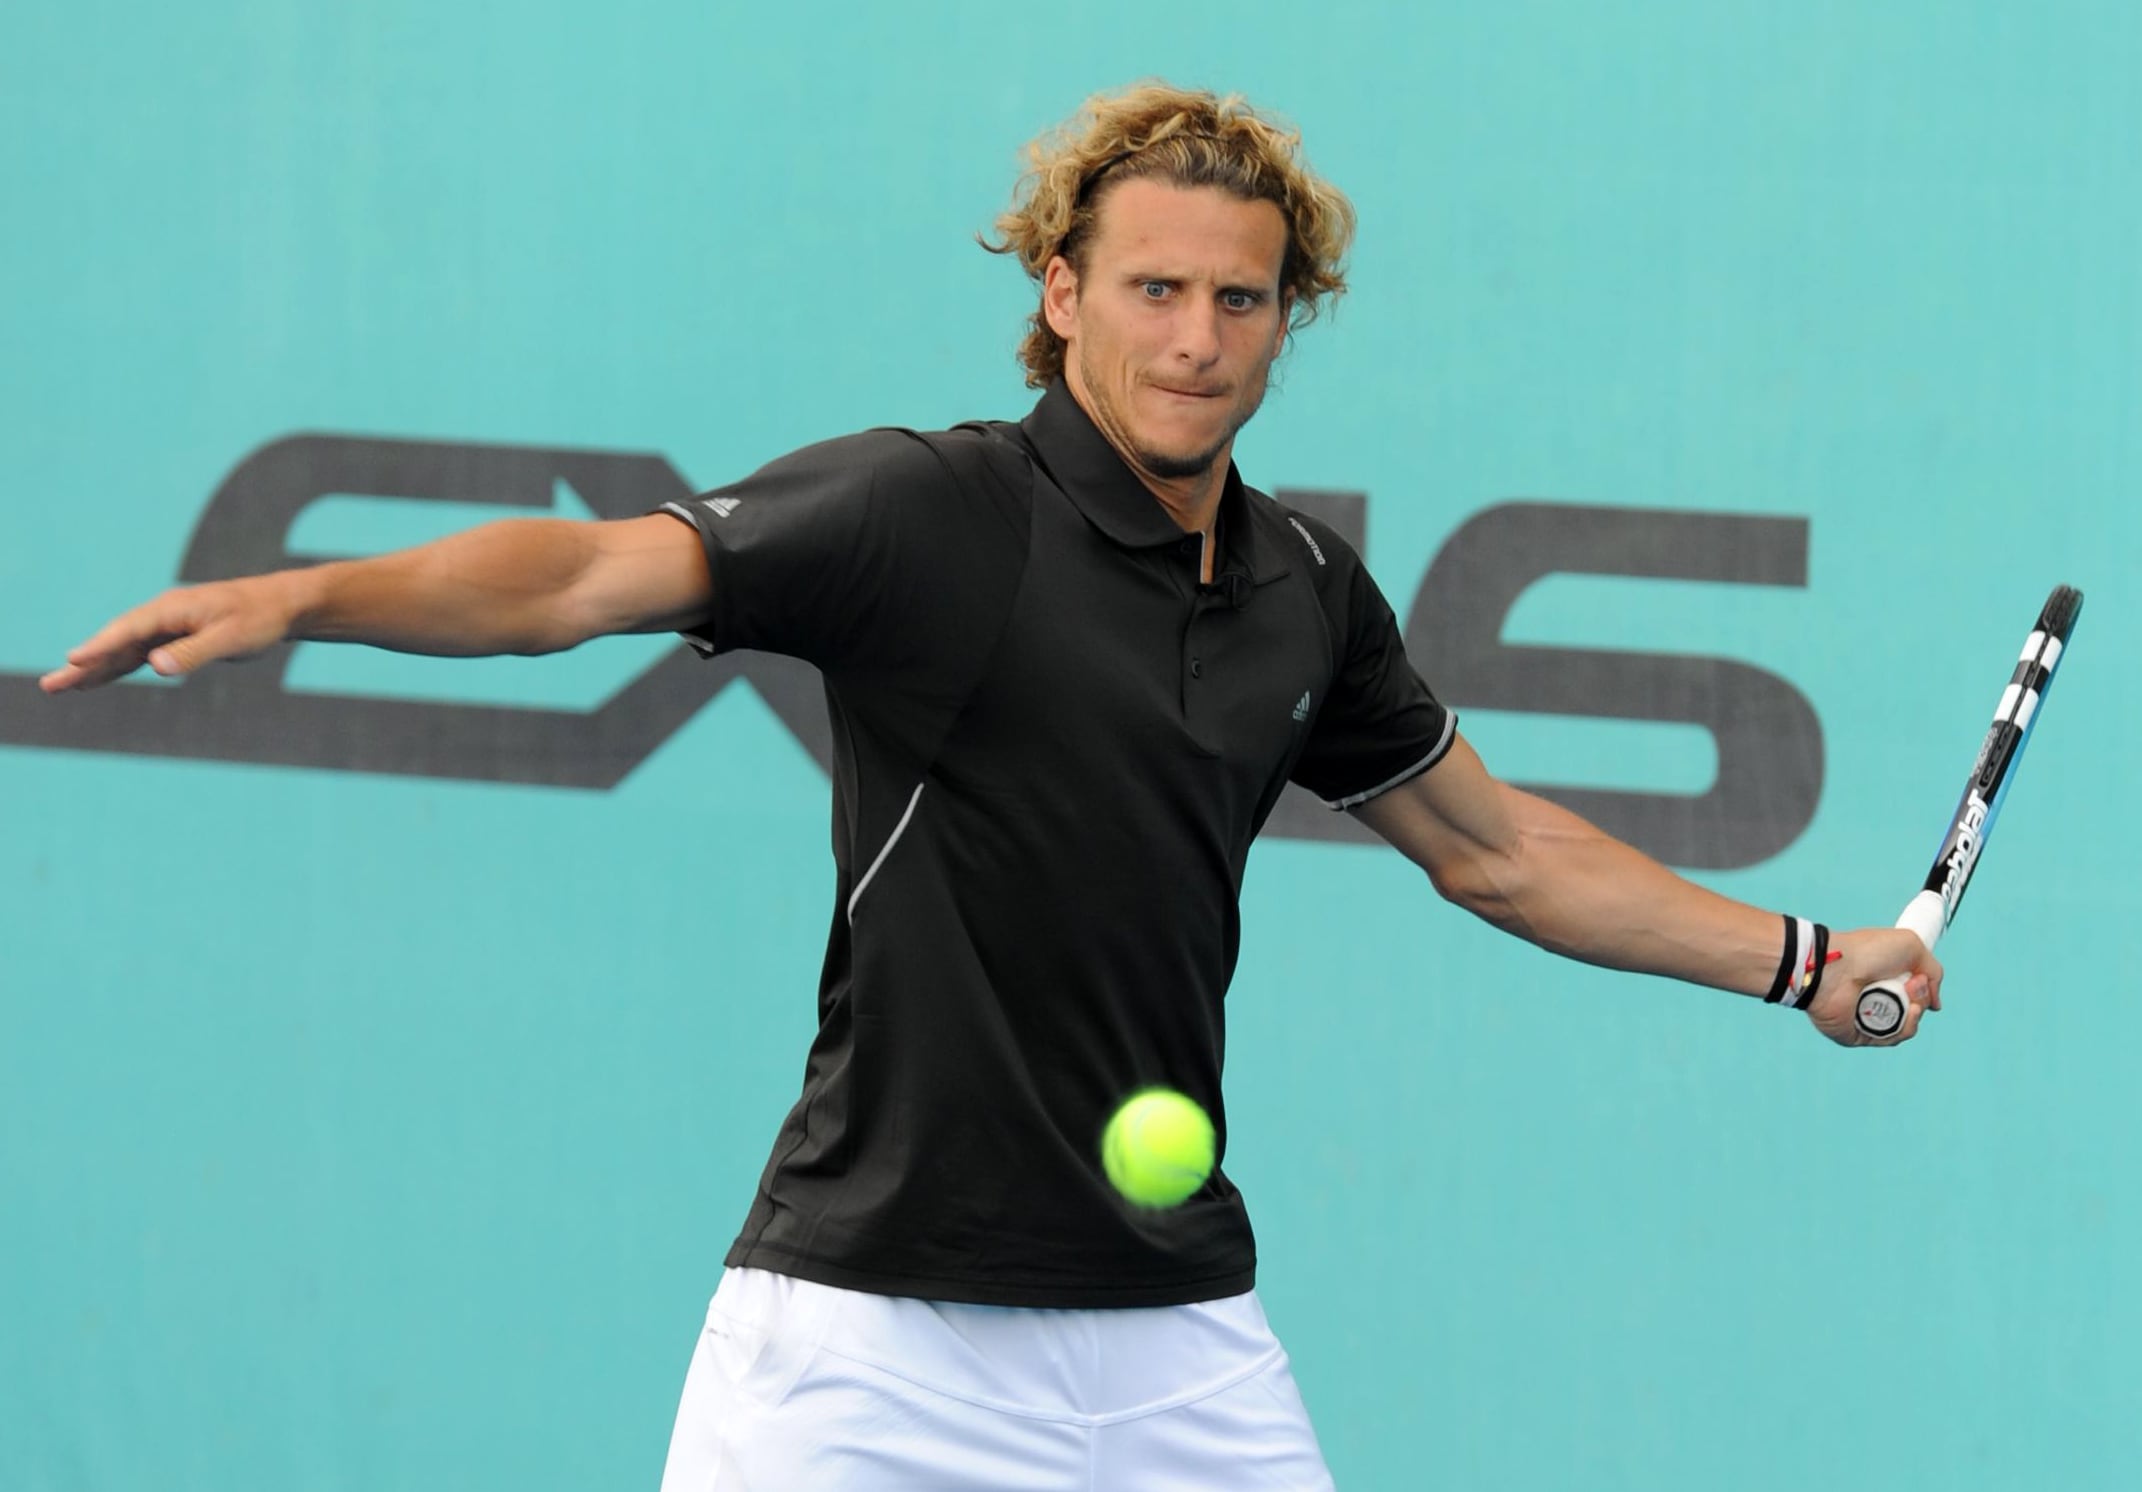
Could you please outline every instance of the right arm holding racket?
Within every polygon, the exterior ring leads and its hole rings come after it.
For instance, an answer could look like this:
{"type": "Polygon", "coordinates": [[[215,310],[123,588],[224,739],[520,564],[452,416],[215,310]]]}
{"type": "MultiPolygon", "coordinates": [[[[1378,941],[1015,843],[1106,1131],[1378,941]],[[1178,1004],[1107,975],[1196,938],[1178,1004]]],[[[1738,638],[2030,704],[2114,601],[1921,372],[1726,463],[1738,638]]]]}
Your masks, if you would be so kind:
{"type": "Polygon", "coordinates": [[[1807,972],[1807,958],[1823,959],[1806,1009],[1818,1030],[1843,1045],[1893,1044],[1912,1037],[1925,1010],[1939,1009],[1942,969],[1920,937],[1907,930],[1884,928],[1837,932],[1818,948],[1805,923],[1732,900],[1693,883],[1557,805],[1493,779],[1462,735],[1435,767],[1353,810],[1358,818],[1426,870],[1438,894],[1493,924],[1555,953],[1601,966],[1653,974],[1779,1001],[1786,972],[1807,972]],[[1880,1041],[1856,1028],[1853,1011],[1861,988],[1890,978],[1901,982],[1908,1008],[1900,1029],[1880,1041]]]}
{"type": "Polygon", "coordinates": [[[356,641],[403,652],[449,656],[555,653],[602,634],[672,631],[704,617],[711,601],[710,577],[701,543],[692,528],[659,514],[605,522],[544,519],[508,519],[397,553],[174,589],[115,618],[67,655],[67,663],[40,680],[48,694],[95,687],[147,666],[166,677],[189,674],[208,662],[248,657],[286,640],[356,641]]]}

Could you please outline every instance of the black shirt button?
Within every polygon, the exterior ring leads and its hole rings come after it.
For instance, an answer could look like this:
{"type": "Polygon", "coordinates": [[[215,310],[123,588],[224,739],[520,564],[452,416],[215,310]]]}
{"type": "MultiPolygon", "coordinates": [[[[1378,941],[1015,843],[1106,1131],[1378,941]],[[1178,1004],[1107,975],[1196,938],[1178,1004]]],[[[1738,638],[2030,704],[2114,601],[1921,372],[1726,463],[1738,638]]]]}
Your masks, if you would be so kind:
{"type": "Polygon", "coordinates": [[[1203,675],[1203,668],[1202,661],[1198,659],[1192,659],[1190,663],[1190,674],[1195,679],[1201,679],[1203,675]]]}

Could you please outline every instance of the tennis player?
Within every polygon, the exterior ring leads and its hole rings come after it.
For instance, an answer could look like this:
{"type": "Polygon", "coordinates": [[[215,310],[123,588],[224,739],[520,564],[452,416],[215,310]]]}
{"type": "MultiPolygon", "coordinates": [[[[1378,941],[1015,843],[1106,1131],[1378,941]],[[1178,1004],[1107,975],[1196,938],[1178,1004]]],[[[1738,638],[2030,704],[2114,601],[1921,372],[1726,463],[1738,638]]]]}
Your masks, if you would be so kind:
{"type": "Polygon", "coordinates": [[[1040,295],[1020,356],[1039,401],[1022,421],[858,434],[793,453],[732,485],[631,521],[505,521],[398,554],[177,590],[116,618],[43,680],[53,693],[101,684],[143,665],[173,676],[295,639],[352,641],[429,654],[549,653],[607,633],[680,630],[705,653],[753,647],[802,657],[822,670],[834,727],[837,896],[806,1075],[732,1250],[687,1375],[663,1485],[672,1492],[1308,1489],[1331,1484],[1304,1406],[1254,1293],[1254,1244],[1242,1199],[1222,1170],[1180,1208],[1133,1209],[1103,1179],[1097,1142],[1112,1107],[1146,1083],[1180,1088],[1214,1115],[1224,1152],[1223,998],[1238,951],[1238,891],[1251,841],[1289,781],[1354,814],[1422,868],[1442,897],[1556,953],[1801,1007],[1832,1040],[1855,1044],[1855,993],[1877,977],[1908,976],[1907,1039],[1939,1000],[1940,966],[1908,931],[1838,932],[1701,889],[1559,808],[1494,780],[1405,654],[1391,608],[1340,535],[1243,484],[1230,453],[1290,335],[1341,289],[1352,208],[1304,165],[1294,136],[1235,99],[1148,85],[1102,99],[1040,142],[991,248],[1018,258],[1040,295]]]}

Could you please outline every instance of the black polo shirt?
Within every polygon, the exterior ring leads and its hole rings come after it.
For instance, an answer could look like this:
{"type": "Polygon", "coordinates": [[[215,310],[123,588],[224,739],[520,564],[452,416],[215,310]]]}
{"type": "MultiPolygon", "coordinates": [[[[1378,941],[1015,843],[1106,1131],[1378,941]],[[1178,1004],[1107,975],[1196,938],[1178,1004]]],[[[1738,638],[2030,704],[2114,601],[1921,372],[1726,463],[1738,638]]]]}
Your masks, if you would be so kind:
{"type": "Polygon", "coordinates": [[[1344,807],[1428,769],[1449,748],[1454,722],[1407,663],[1395,619],[1355,553],[1328,527],[1226,477],[1214,584],[1200,583],[1201,539],[1184,535],[1058,382],[1021,424],[977,423],[933,433],[881,429],[811,447],[670,511],[701,533],[712,571],[713,614],[692,639],[706,653],[746,647],[799,656],[823,671],[835,746],[833,841],[838,887],[806,1077],[727,1262],[880,1293],[1034,1307],[1159,1306],[1237,1294],[1253,1285],[1255,1245],[1241,1197],[1221,1170],[1183,1206],[1155,1211],[1126,1205],[1104,1179],[1099,1137],[1117,1103],[1154,1083],[1185,1091],[1213,1115],[1224,1152],[1223,999],[1238,953],[1238,894],[1251,842],[1289,779],[1344,807]]]}

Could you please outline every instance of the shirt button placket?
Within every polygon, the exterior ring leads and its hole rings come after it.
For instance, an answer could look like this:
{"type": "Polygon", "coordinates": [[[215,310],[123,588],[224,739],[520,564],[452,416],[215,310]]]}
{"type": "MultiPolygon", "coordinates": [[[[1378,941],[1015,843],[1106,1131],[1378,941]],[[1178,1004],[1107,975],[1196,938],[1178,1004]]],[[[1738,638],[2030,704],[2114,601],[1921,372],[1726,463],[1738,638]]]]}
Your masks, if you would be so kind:
{"type": "Polygon", "coordinates": [[[1183,639],[1181,658],[1184,725],[1201,751],[1217,755],[1217,746],[1209,736],[1215,687],[1207,682],[1210,646],[1217,640],[1211,630],[1217,623],[1208,600],[1201,597],[1193,611],[1183,639]]]}
{"type": "MultiPolygon", "coordinates": [[[[1177,553],[1191,567],[1195,581],[1192,590],[1188,617],[1183,638],[1183,672],[1187,681],[1201,681],[1204,675],[1204,665],[1201,657],[1194,651],[1197,645],[1196,636],[1205,608],[1201,594],[1202,580],[1203,541],[1197,535],[1187,535],[1177,544],[1177,553]]],[[[1185,706],[1187,710],[1188,684],[1185,688],[1185,706]]]]}

